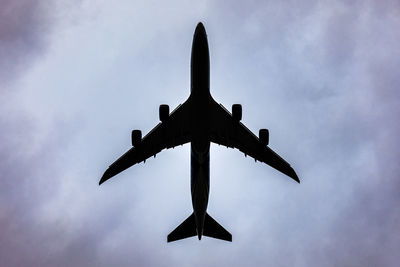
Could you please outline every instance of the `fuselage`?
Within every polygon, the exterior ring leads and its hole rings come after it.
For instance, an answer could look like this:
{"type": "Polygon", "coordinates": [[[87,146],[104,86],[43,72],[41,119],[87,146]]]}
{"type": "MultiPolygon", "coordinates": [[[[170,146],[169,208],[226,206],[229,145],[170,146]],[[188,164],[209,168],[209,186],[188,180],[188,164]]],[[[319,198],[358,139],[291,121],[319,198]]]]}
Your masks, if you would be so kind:
{"type": "Polygon", "coordinates": [[[203,233],[204,223],[208,203],[210,179],[209,156],[210,140],[207,138],[209,109],[208,106],[211,100],[209,85],[210,85],[210,71],[209,52],[207,38],[203,24],[199,23],[196,28],[193,40],[191,59],[191,93],[192,109],[191,116],[194,123],[193,128],[193,138],[191,144],[191,190],[192,202],[195,218],[198,238],[200,239],[203,233]]]}

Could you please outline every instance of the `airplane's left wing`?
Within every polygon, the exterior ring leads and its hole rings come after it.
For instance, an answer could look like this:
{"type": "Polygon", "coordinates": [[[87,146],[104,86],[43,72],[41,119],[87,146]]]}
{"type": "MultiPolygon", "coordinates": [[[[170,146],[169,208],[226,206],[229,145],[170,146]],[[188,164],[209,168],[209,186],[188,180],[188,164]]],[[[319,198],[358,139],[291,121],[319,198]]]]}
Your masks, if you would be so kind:
{"type": "Polygon", "coordinates": [[[210,141],[225,146],[238,149],[246,155],[253,157],[254,159],[265,163],[279,171],[287,175],[296,181],[300,182],[299,178],[289,163],[283,159],[269,147],[261,144],[258,137],[251,132],[245,125],[238,121],[234,120],[231,113],[224,107],[212,100],[211,107],[211,114],[210,141]]]}
{"type": "Polygon", "coordinates": [[[150,157],[154,156],[162,150],[166,148],[169,148],[184,144],[190,141],[191,135],[191,123],[189,118],[191,105],[190,99],[183,104],[180,105],[173,111],[165,122],[161,122],[146,135],[137,146],[133,147],[130,149],[112,164],[109,167],[105,172],[99,182],[99,185],[107,180],[137,163],[144,161],[150,157]]]}

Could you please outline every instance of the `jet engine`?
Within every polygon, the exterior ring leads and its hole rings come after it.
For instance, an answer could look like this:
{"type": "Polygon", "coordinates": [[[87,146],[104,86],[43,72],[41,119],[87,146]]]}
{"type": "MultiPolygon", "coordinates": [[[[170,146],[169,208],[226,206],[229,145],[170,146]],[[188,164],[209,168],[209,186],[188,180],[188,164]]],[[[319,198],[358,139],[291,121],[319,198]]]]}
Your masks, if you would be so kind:
{"type": "Polygon", "coordinates": [[[131,134],[131,138],[132,146],[137,147],[140,143],[142,139],[142,134],[140,130],[133,130],[131,134]]]}
{"type": "Polygon", "coordinates": [[[260,129],[259,132],[259,140],[262,145],[265,146],[269,144],[269,133],[268,129],[260,129]]]}
{"type": "Polygon", "coordinates": [[[232,107],[232,116],[235,121],[241,121],[242,117],[242,108],[241,104],[233,104],[232,107]]]}
{"type": "Polygon", "coordinates": [[[169,106],[165,104],[161,104],[159,108],[159,118],[161,122],[165,122],[168,119],[169,115],[169,106]]]}

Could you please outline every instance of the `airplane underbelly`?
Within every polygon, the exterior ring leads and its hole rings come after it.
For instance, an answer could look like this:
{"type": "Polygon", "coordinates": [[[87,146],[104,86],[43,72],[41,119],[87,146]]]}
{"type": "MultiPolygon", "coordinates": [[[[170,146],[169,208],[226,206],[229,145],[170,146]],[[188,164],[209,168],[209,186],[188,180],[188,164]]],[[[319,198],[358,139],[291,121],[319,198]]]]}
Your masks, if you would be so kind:
{"type": "Polygon", "coordinates": [[[195,213],[205,213],[208,204],[209,190],[209,181],[210,177],[209,172],[209,150],[204,153],[199,154],[194,150],[192,144],[191,159],[191,186],[192,202],[195,213]]]}

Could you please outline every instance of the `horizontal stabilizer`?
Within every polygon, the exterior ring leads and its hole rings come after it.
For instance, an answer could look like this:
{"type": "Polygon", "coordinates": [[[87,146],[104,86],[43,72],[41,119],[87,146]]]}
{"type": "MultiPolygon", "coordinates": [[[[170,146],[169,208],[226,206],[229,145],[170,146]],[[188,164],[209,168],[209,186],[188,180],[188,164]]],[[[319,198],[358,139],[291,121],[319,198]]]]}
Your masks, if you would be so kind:
{"type": "Polygon", "coordinates": [[[189,217],[174,230],[169,234],[167,238],[167,242],[170,242],[190,237],[195,236],[197,235],[195,217],[193,213],[192,213],[189,217]]]}
{"type": "Polygon", "coordinates": [[[219,224],[207,213],[206,214],[204,224],[204,226],[203,235],[206,236],[214,238],[228,241],[232,242],[232,235],[225,229],[219,224]]]}

